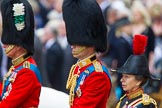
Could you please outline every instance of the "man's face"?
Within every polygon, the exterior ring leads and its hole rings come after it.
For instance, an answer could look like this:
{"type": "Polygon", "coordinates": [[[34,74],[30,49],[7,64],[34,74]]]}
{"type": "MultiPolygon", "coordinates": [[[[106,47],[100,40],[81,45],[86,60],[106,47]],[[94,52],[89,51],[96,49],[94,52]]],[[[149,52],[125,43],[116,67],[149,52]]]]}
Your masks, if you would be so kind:
{"type": "Polygon", "coordinates": [[[71,45],[72,51],[73,56],[76,58],[80,59],[81,60],[89,56],[94,53],[95,53],[95,51],[94,47],[89,47],[77,45],[71,45]]]}
{"type": "Polygon", "coordinates": [[[16,49],[17,46],[13,45],[8,45],[4,44],[3,47],[6,55],[9,57],[13,58],[17,50],[16,51],[17,47],[16,49]]]}

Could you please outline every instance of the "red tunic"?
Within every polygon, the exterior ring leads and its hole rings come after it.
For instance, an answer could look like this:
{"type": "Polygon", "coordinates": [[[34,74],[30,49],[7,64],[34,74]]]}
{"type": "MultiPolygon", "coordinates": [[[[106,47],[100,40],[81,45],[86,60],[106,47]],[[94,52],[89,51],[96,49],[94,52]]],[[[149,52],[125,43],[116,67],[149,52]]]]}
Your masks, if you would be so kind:
{"type": "MultiPolygon", "coordinates": [[[[95,71],[89,75],[84,81],[82,85],[80,85],[81,92],[81,96],[79,98],[76,94],[73,102],[73,106],[72,104],[71,108],[106,108],[106,103],[110,93],[111,87],[111,83],[110,79],[106,73],[104,72],[97,72],[95,71]]],[[[79,69],[80,71],[81,73],[80,74],[88,67],[94,64],[88,64],[90,65],[80,68],[80,70],[79,67],[79,66],[75,68],[74,74],[75,73],[77,73],[79,69]]]]}
{"type": "Polygon", "coordinates": [[[0,82],[0,94],[2,94],[2,82],[0,82]]]}
{"type": "MultiPolygon", "coordinates": [[[[9,83],[11,84],[7,87],[7,91],[9,92],[8,96],[1,101],[0,104],[0,108],[20,108],[18,107],[25,108],[34,107],[38,107],[39,101],[40,92],[41,88],[41,85],[38,80],[34,72],[28,68],[24,68],[20,70],[17,73],[15,80],[12,82],[9,83]],[[10,91],[9,89],[10,87],[10,91]]],[[[35,62],[33,58],[31,57],[26,60],[33,64],[35,64],[35,62]]],[[[21,65],[23,65],[24,62],[19,65],[14,67],[16,68],[21,65]]]]}

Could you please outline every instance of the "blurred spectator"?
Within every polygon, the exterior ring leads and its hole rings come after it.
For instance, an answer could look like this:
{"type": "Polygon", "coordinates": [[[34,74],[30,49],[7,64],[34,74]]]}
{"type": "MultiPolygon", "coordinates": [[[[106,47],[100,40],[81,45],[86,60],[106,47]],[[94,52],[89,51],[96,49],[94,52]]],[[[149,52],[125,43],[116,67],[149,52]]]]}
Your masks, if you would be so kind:
{"type": "Polygon", "coordinates": [[[106,54],[104,56],[103,54],[102,60],[108,67],[109,68],[115,68],[113,69],[117,68],[117,52],[116,48],[118,47],[118,43],[117,40],[118,40],[116,36],[116,28],[117,28],[115,23],[118,22],[116,21],[124,17],[129,17],[130,13],[130,12],[126,6],[125,5],[123,1],[118,0],[113,2],[112,2],[110,6],[110,8],[108,8],[108,11],[106,15],[107,15],[106,18],[106,23],[107,23],[109,27],[108,38],[107,36],[108,40],[108,50],[106,54]],[[111,13],[113,14],[108,14],[111,13]]]}
{"type": "Polygon", "coordinates": [[[58,33],[58,38],[57,36],[58,40],[58,41],[62,49],[65,50],[68,44],[66,34],[65,22],[63,20],[59,20],[58,23],[57,29],[58,33]]]}
{"type": "Polygon", "coordinates": [[[137,0],[135,1],[134,1],[131,8],[133,18],[132,16],[133,21],[132,19],[133,23],[133,34],[142,34],[148,36],[148,42],[145,54],[146,54],[147,59],[148,57],[149,67],[150,71],[153,72],[153,57],[155,37],[154,33],[151,27],[151,18],[146,8],[146,6],[145,8],[141,1],[137,0]]]}
{"type": "MultiPolygon", "coordinates": [[[[158,102],[158,106],[160,106],[157,108],[162,108],[162,95],[161,97],[162,92],[162,58],[161,61],[160,59],[156,65],[155,64],[156,72],[157,74],[158,72],[158,77],[160,77],[161,78],[160,82],[154,82],[154,85],[156,84],[156,88],[155,90],[157,90],[152,93],[151,94],[152,97],[158,102]]],[[[155,87],[155,86],[154,86],[154,87],[155,87]]]]}
{"type": "MultiPolygon", "coordinates": [[[[155,34],[155,42],[154,57],[154,72],[153,74],[162,78],[162,54],[161,56],[162,52],[162,4],[155,4],[151,6],[149,10],[152,20],[152,27],[155,34]]],[[[150,86],[151,92],[157,93],[156,92],[159,94],[160,88],[162,86],[162,82],[161,83],[159,82],[153,82],[150,86]]],[[[160,80],[162,81],[162,79],[160,80]]],[[[162,99],[161,100],[162,102],[162,99]]]]}
{"type": "Polygon", "coordinates": [[[110,5],[109,0],[96,0],[100,7],[103,12],[109,5],[110,5]]]}
{"type": "MultiPolygon", "coordinates": [[[[117,67],[121,67],[125,62],[127,59],[132,53],[132,27],[131,22],[128,17],[124,17],[116,21],[115,25],[116,27],[116,33],[115,35],[117,39],[116,41],[117,47],[115,49],[116,51],[114,52],[117,52],[117,58],[116,56],[117,62],[117,67]]],[[[122,74],[117,74],[117,85],[115,91],[116,89],[116,95],[118,100],[124,93],[123,89],[122,91],[120,80],[122,76],[120,75],[122,74]]]]}
{"type": "Polygon", "coordinates": [[[37,0],[28,0],[32,7],[34,13],[35,23],[35,28],[37,29],[43,27],[44,25],[43,20],[45,19],[42,19],[40,12],[40,8],[37,0]]]}
{"type": "Polygon", "coordinates": [[[62,90],[62,84],[63,86],[62,81],[63,81],[62,78],[62,73],[63,57],[63,51],[57,40],[57,36],[58,34],[56,29],[57,23],[57,21],[51,21],[49,22],[48,22],[44,29],[45,31],[44,30],[44,34],[43,38],[44,37],[45,44],[44,48],[45,46],[45,67],[49,80],[50,84],[51,82],[52,88],[53,88],[57,90],[62,90]]]}
{"type": "Polygon", "coordinates": [[[117,15],[118,19],[122,18],[123,17],[130,16],[130,11],[128,7],[127,8],[124,2],[125,1],[119,0],[114,0],[111,4],[111,8],[115,9],[117,11],[117,15]]]}
{"type": "Polygon", "coordinates": [[[103,13],[104,15],[105,21],[107,25],[108,31],[108,33],[111,27],[115,22],[117,19],[117,11],[114,9],[110,7],[112,6],[108,6],[104,11],[103,13]]]}
{"type": "MultiPolygon", "coordinates": [[[[41,74],[41,76],[43,76],[43,72],[44,70],[43,67],[44,69],[43,64],[42,55],[43,57],[42,52],[43,54],[42,50],[43,46],[40,40],[36,34],[35,33],[34,42],[34,47],[35,51],[33,56],[37,64],[41,74]]],[[[42,78],[42,83],[44,86],[44,81],[42,78]]]]}
{"type": "Polygon", "coordinates": [[[155,69],[154,71],[156,75],[156,66],[157,68],[156,64],[157,66],[160,60],[161,62],[162,56],[162,44],[161,46],[162,42],[162,5],[158,4],[154,4],[149,10],[152,20],[152,27],[155,34],[155,42],[154,57],[154,61],[155,69]]]}
{"type": "Polygon", "coordinates": [[[53,4],[53,8],[55,8],[49,12],[47,16],[48,19],[51,20],[58,19],[62,19],[62,8],[63,0],[55,0],[53,4]]]}
{"type": "Polygon", "coordinates": [[[155,4],[157,4],[162,5],[162,0],[153,0],[155,1],[149,0],[142,0],[142,1],[145,6],[145,7],[149,9],[150,8],[155,4]]]}
{"type": "Polygon", "coordinates": [[[53,9],[53,6],[54,0],[37,0],[40,10],[39,9],[39,14],[42,20],[42,27],[46,26],[45,25],[48,21],[48,20],[47,16],[49,12],[53,9]]]}
{"type": "Polygon", "coordinates": [[[64,58],[63,63],[62,74],[63,86],[62,84],[63,91],[67,93],[66,86],[67,81],[70,70],[72,65],[76,63],[77,61],[77,59],[72,56],[72,50],[70,45],[68,44],[67,39],[65,26],[65,22],[62,20],[60,20],[57,28],[58,32],[58,41],[62,49],[63,49],[64,55],[63,60],[64,58]]]}
{"type": "Polygon", "coordinates": [[[46,39],[43,38],[45,38],[44,35],[44,30],[45,29],[41,28],[37,30],[36,29],[35,33],[37,37],[34,39],[38,38],[37,42],[36,43],[38,42],[38,46],[37,44],[34,46],[38,48],[34,50],[38,50],[36,52],[36,54],[34,54],[34,57],[37,59],[41,59],[37,61],[40,62],[38,61],[42,62],[40,64],[41,67],[42,65],[41,69],[42,81],[42,85],[46,87],[51,87],[51,83],[50,85],[49,81],[45,67],[45,48],[44,47],[46,39]],[[37,56],[37,53],[38,55],[39,53],[39,56],[42,56],[42,58],[35,57],[37,56]],[[41,50],[42,52],[43,53],[41,54],[40,55],[41,52],[39,52],[41,50]],[[43,48],[41,49],[39,48],[43,48]]]}
{"type": "Polygon", "coordinates": [[[118,39],[117,42],[118,40],[117,44],[118,42],[117,52],[118,56],[117,54],[118,67],[121,67],[127,59],[132,53],[132,27],[131,22],[128,17],[126,17],[119,19],[116,23],[116,35],[118,39]]]}

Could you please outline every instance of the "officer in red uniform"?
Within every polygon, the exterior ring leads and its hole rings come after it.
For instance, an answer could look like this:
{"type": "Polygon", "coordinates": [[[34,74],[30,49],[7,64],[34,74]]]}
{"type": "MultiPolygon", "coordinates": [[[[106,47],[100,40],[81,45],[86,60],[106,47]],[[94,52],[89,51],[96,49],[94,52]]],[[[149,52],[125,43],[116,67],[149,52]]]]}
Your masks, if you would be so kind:
{"type": "Polygon", "coordinates": [[[107,48],[106,33],[107,31],[102,12],[99,6],[95,0],[64,0],[63,7],[63,17],[65,21],[67,34],[67,39],[70,45],[71,45],[72,51],[73,56],[78,59],[78,62],[74,65],[71,68],[66,88],[70,90],[70,96],[69,100],[70,106],[72,108],[106,108],[106,103],[110,93],[111,87],[111,82],[109,73],[107,69],[101,62],[101,61],[96,58],[96,52],[104,52],[107,48]]]}
{"type": "Polygon", "coordinates": [[[12,65],[11,67],[5,76],[3,80],[2,93],[1,97],[2,99],[0,103],[0,108],[20,108],[18,107],[25,108],[37,108],[39,103],[39,99],[41,87],[41,80],[39,70],[32,56],[34,52],[34,19],[33,12],[31,6],[28,2],[27,0],[3,0],[1,6],[2,15],[3,29],[2,34],[2,38],[1,38],[5,52],[8,57],[12,58],[12,65]]]}

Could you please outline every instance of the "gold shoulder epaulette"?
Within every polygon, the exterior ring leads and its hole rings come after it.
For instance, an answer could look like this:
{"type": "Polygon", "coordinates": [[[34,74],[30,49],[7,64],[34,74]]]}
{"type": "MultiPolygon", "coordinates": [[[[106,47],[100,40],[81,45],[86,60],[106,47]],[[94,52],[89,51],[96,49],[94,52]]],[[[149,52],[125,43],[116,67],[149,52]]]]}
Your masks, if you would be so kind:
{"type": "Polygon", "coordinates": [[[93,64],[96,72],[103,72],[102,66],[101,65],[98,61],[94,61],[93,64]]]}
{"type": "Polygon", "coordinates": [[[150,98],[152,104],[153,103],[157,108],[157,104],[156,101],[152,98],[150,98]]]}
{"type": "Polygon", "coordinates": [[[29,61],[25,61],[23,64],[23,67],[26,68],[30,68],[30,62],[29,61]]]}
{"type": "Polygon", "coordinates": [[[142,103],[145,105],[149,105],[151,101],[150,100],[150,96],[146,94],[143,94],[142,97],[142,103]]]}
{"type": "Polygon", "coordinates": [[[143,94],[142,97],[142,103],[145,105],[150,105],[148,104],[153,103],[157,108],[157,104],[155,100],[148,95],[147,94],[143,94]]]}

